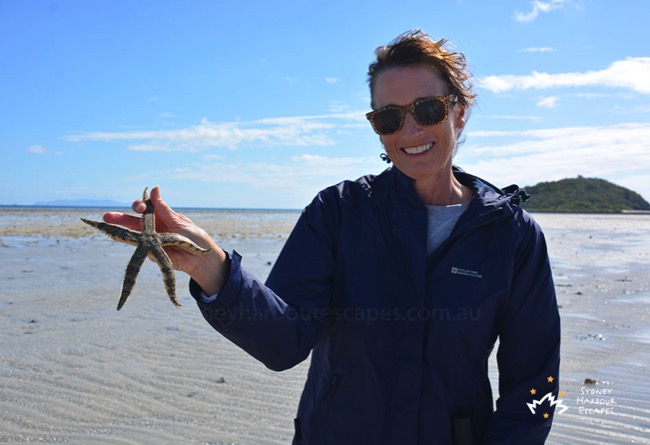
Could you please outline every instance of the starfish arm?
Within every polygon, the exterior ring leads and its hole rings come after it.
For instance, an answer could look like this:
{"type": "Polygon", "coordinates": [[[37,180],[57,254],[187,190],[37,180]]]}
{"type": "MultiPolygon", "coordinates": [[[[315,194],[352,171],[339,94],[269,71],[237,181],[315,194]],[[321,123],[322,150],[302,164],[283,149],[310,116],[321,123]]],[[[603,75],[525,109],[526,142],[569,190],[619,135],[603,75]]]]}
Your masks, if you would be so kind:
{"type": "Polygon", "coordinates": [[[151,234],[155,233],[155,217],[153,205],[149,199],[145,200],[146,209],[142,216],[142,232],[145,233],[151,234]]]}
{"type": "Polygon", "coordinates": [[[168,246],[170,245],[177,246],[190,253],[197,254],[202,254],[207,253],[211,251],[211,249],[206,249],[199,246],[192,241],[188,238],[178,234],[170,233],[158,233],[157,236],[158,242],[163,246],[168,246]]]}
{"type": "Polygon", "coordinates": [[[83,222],[102,232],[114,240],[137,246],[139,242],[140,233],[135,231],[130,230],[120,226],[92,220],[81,218],[83,222]]]}
{"type": "Polygon", "coordinates": [[[168,256],[161,246],[155,245],[151,250],[154,260],[158,265],[162,273],[166,290],[170,299],[174,305],[178,307],[181,306],[175,295],[175,274],[173,264],[168,256]]]}
{"type": "Polygon", "coordinates": [[[155,227],[155,209],[151,200],[148,193],[148,187],[145,187],[143,194],[143,201],[146,206],[146,208],[142,216],[142,232],[146,234],[153,234],[156,232],[155,227]]]}
{"type": "Polygon", "coordinates": [[[118,312],[120,310],[127,300],[134,286],[140,270],[147,256],[148,247],[140,245],[135,251],[128,264],[126,270],[120,299],[117,308],[118,312]]]}

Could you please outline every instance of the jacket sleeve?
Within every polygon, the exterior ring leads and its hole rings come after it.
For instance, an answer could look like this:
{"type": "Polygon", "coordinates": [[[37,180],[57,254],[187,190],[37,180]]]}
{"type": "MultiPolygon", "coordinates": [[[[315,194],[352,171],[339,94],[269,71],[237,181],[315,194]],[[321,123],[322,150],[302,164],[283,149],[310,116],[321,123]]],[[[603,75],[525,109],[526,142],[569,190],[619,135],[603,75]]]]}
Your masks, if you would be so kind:
{"type": "Polygon", "coordinates": [[[200,289],[194,280],[190,280],[190,290],[206,320],[219,332],[269,368],[278,371],[290,368],[303,361],[324,332],[332,290],[334,259],[334,249],[327,212],[331,210],[319,195],[303,212],[280,254],[265,285],[245,270],[241,264],[242,257],[236,252],[230,255],[231,264],[229,276],[217,299],[207,304],[200,297],[200,289]]]}
{"type": "Polygon", "coordinates": [[[497,357],[499,376],[499,398],[482,445],[524,444],[535,445],[544,443],[551,427],[559,385],[560,339],[560,321],[552,276],[545,240],[540,228],[524,211],[514,216],[520,223],[516,231],[522,234],[517,248],[510,297],[500,323],[499,343],[497,357]],[[532,402],[545,399],[537,406],[532,402]],[[547,393],[554,397],[544,399],[547,393]]]}

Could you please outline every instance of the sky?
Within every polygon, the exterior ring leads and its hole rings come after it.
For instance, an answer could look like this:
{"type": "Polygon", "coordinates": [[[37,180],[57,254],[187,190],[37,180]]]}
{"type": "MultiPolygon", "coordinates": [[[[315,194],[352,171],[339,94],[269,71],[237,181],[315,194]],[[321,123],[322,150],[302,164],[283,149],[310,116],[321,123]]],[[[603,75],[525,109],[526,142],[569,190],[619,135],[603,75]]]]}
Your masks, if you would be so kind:
{"type": "Polygon", "coordinates": [[[131,204],[146,186],[160,186],[163,198],[174,207],[301,209],[322,189],[343,180],[382,172],[387,166],[380,158],[382,145],[363,115],[371,109],[366,74],[375,50],[409,29],[421,28],[435,38],[449,38],[449,49],[465,53],[478,98],[465,130],[466,139],[455,159],[456,165],[497,185],[528,185],[578,176],[602,178],[636,191],[650,201],[650,8],[650,2],[639,0],[446,0],[389,0],[177,0],[0,0],[0,204],[28,205],[55,200],[104,199],[131,204]]]}

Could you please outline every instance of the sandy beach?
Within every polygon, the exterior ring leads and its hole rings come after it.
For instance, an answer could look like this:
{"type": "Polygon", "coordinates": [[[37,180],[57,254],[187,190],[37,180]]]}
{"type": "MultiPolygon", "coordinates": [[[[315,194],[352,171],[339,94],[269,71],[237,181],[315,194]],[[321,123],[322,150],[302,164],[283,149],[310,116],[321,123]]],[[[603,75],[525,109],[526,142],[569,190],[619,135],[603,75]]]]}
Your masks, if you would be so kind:
{"type": "MultiPolygon", "coordinates": [[[[159,269],[147,261],[129,300],[120,312],[116,311],[123,271],[134,248],[111,241],[80,222],[79,217],[101,219],[102,210],[0,208],[0,443],[157,444],[290,444],[295,413],[307,370],[307,362],[282,373],[272,372],[221,337],[204,321],[187,290],[188,276],[177,272],[177,294],[183,306],[176,309],[166,297],[159,269]]],[[[563,323],[561,403],[569,409],[557,414],[547,444],[650,444],[650,387],[647,382],[650,359],[650,215],[570,215],[536,214],[536,218],[546,233],[563,323]]],[[[264,280],[300,212],[214,211],[191,210],[184,213],[205,228],[225,250],[235,249],[244,256],[244,266],[264,280]]],[[[496,366],[493,359],[489,366],[496,394],[496,366]]]]}

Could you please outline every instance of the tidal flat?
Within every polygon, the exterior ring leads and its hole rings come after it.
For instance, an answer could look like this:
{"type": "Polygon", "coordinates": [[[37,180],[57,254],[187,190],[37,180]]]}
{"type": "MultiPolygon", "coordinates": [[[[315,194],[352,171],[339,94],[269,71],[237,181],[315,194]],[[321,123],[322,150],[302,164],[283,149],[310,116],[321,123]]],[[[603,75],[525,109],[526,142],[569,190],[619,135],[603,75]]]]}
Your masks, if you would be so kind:
{"type": "MultiPolygon", "coordinates": [[[[293,436],[293,420],[309,363],[281,373],[272,372],[212,330],[202,318],[187,290],[188,276],[177,273],[177,293],[183,306],[175,309],[166,297],[160,272],[152,262],[145,263],[129,301],[120,312],[115,311],[125,267],[134,247],[115,243],[81,223],[79,217],[102,219],[99,209],[4,209],[0,209],[0,363],[0,443],[53,442],[107,444],[146,443],[245,444],[288,444],[293,436]]],[[[650,215],[533,214],[546,235],[562,320],[561,402],[569,409],[557,414],[547,444],[645,444],[650,436],[650,388],[647,384],[647,367],[650,361],[650,215]]],[[[183,212],[207,230],[225,250],[235,249],[244,256],[243,266],[264,280],[300,213],[289,211],[255,211],[191,210],[183,212]]],[[[488,364],[496,399],[498,378],[494,356],[488,364]]]]}

